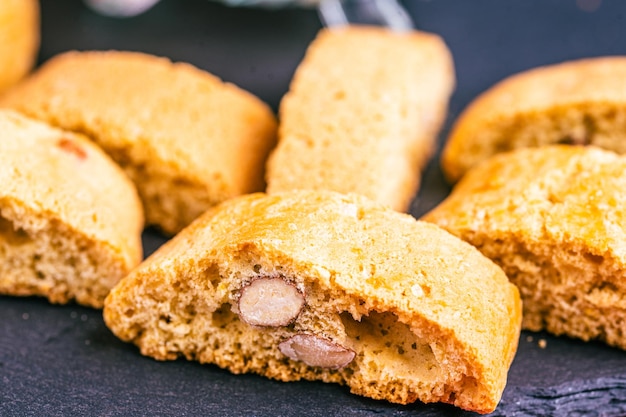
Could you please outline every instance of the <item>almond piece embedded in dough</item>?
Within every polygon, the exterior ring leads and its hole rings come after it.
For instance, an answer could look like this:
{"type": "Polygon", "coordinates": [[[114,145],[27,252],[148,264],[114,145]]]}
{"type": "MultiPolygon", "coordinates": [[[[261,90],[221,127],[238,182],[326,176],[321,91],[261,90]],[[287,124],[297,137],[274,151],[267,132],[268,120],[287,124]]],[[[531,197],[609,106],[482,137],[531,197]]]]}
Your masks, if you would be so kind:
{"type": "Polygon", "coordinates": [[[285,326],[291,323],[297,318],[305,304],[305,299],[303,294],[298,290],[294,284],[288,282],[280,277],[262,277],[254,280],[249,284],[241,289],[238,304],[239,315],[242,320],[247,323],[254,326],[267,326],[272,327],[285,326]]]}
{"type": "Polygon", "coordinates": [[[339,369],[349,364],[355,358],[355,352],[325,338],[310,334],[297,334],[279,344],[279,350],[292,360],[301,361],[310,366],[327,368],[332,369],[339,369]]]}

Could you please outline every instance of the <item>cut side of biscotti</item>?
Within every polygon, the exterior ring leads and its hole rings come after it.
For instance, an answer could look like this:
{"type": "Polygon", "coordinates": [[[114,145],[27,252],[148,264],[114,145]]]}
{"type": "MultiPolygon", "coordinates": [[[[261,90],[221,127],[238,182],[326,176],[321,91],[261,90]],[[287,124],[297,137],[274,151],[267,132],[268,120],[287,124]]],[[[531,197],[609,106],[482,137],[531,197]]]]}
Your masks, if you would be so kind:
{"type": "Polygon", "coordinates": [[[3,185],[0,191],[0,294],[20,296],[44,296],[54,303],[66,303],[72,301],[91,307],[101,308],[107,294],[116,283],[142,260],[141,233],[143,226],[142,207],[133,184],[112,160],[86,138],[45,125],[10,111],[0,111],[0,181],[3,185]]]}
{"type": "Polygon", "coordinates": [[[0,204],[0,293],[7,295],[24,296],[42,296],[54,303],[64,304],[74,300],[78,303],[93,307],[101,307],[105,297],[117,281],[129,271],[128,266],[114,256],[104,242],[99,243],[61,223],[48,218],[35,210],[30,210],[9,198],[2,198],[0,204]]]}
{"type": "Polygon", "coordinates": [[[437,227],[373,203],[363,197],[328,192],[302,191],[271,195],[255,194],[230,200],[207,212],[145,261],[114,288],[105,303],[104,316],[107,326],[122,340],[135,343],[143,354],[165,361],[180,357],[218,365],[235,373],[251,372],[282,381],[315,380],[347,384],[354,394],[405,404],[417,401],[450,403],[471,411],[490,412],[496,407],[505,385],[507,372],[517,347],[521,317],[520,295],[501,270],[474,248],[437,227]]]}
{"type": "Polygon", "coordinates": [[[309,47],[293,78],[290,88],[280,105],[279,141],[267,164],[267,192],[271,193],[300,189],[316,189],[358,193],[400,211],[406,211],[418,189],[422,170],[434,151],[437,135],[445,118],[449,99],[455,80],[452,57],[443,40],[435,34],[415,31],[398,33],[385,28],[364,26],[323,29],[309,47]]]}
{"type": "Polygon", "coordinates": [[[455,123],[443,151],[441,162],[443,172],[451,182],[456,182],[472,167],[497,153],[525,147],[534,147],[552,144],[593,145],[614,151],[621,154],[626,152],[626,57],[602,57],[577,60],[533,69],[511,76],[486,91],[471,103],[455,123]]]}
{"type": "Polygon", "coordinates": [[[118,51],[72,51],[55,56],[45,63],[32,75],[6,93],[0,100],[0,106],[14,109],[63,129],[84,134],[106,151],[126,172],[136,185],[144,206],[147,224],[156,226],[169,235],[176,233],[211,206],[232,197],[264,189],[265,161],[276,140],[276,119],[269,106],[249,93],[189,64],[172,62],[167,59],[141,53],[118,51]]]}
{"type": "Polygon", "coordinates": [[[626,219],[623,208],[626,204],[626,159],[612,152],[592,147],[576,147],[555,145],[542,148],[530,148],[497,155],[469,171],[453,190],[452,194],[422,219],[433,222],[475,246],[485,255],[501,266],[509,278],[520,290],[524,304],[523,328],[536,331],[544,329],[552,333],[587,340],[599,340],[626,350],[626,219]]]}

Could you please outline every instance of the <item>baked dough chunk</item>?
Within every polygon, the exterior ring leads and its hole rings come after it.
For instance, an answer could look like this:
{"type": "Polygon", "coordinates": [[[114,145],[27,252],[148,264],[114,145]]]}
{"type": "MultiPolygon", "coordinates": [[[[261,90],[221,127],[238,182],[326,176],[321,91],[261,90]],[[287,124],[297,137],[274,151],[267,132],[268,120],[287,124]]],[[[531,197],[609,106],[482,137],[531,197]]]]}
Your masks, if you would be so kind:
{"type": "Polygon", "coordinates": [[[40,36],[39,17],[39,5],[38,0],[0,0],[0,63],[0,92],[18,81],[28,73],[34,65],[39,47],[40,36]]]}
{"type": "Polygon", "coordinates": [[[0,252],[0,294],[22,296],[44,296],[54,303],[66,303],[73,300],[83,305],[101,308],[105,297],[113,286],[142,260],[141,233],[143,226],[142,208],[134,186],[119,167],[103,152],[84,137],[57,129],[7,110],[0,112],[0,252]]]}
{"type": "Polygon", "coordinates": [[[422,219],[435,223],[474,245],[503,268],[509,278],[520,290],[524,304],[523,328],[536,331],[543,329],[558,335],[563,334],[585,340],[597,339],[626,350],[626,213],[626,159],[611,152],[599,149],[554,145],[548,147],[523,149],[495,156],[469,171],[446,200],[422,219]]]}
{"type": "Polygon", "coordinates": [[[349,26],[344,28],[322,30],[309,48],[291,83],[290,90],[280,104],[279,144],[269,159],[267,177],[268,193],[299,189],[326,189],[345,193],[356,192],[400,211],[407,211],[419,185],[421,172],[432,153],[439,130],[445,117],[449,98],[454,82],[453,62],[449,50],[438,36],[421,32],[396,33],[380,27],[349,26]]]}
{"type": "Polygon", "coordinates": [[[594,145],[621,153],[626,153],[626,57],[601,57],[574,61],[533,69],[507,78],[486,91],[470,104],[455,123],[443,151],[441,163],[444,173],[450,182],[456,182],[474,165],[496,153],[523,147],[533,147],[552,144],[594,145]]]}
{"type": "Polygon", "coordinates": [[[252,95],[186,63],[172,63],[166,59],[139,53],[112,51],[102,52],[66,52],[50,60],[33,75],[10,91],[0,105],[10,107],[68,130],[84,133],[102,147],[114,160],[120,164],[135,183],[144,204],[147,223],[156,225],[168,233],[175,233],[216,203],[241,194],[263,190],[265,160],[275,141],[276,120],[269,107],[252,95]]]}
{"type": "Polygon", "coordinates": [[[520,295],[501,270],[471,246],[435,226],[386,208],[357,195],[345,196],[333,192],[300,191],[273,195],[255,194],[231,200],[206,213],[158,251],[116,286],[105,302],[104,321],[119,338],[137,344],[143,354],[165,361],[182,356],[205,363],[214,363],[235,373],[252,372],[283,381],[306,379],[349,384],[352,393],[399,403],[444,401],[479,413],[493,411],[505,386],[507,371],[517,347],[521,320],[520,295]]]}

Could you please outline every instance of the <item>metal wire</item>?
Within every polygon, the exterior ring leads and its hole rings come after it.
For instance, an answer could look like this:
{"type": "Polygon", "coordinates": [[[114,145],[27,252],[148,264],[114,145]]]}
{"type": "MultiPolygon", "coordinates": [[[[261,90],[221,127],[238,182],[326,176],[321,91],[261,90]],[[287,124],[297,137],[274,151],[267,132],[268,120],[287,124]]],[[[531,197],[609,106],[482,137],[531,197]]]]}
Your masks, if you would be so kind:
{"type": "Polygon", "coordinates": [[[414,28],[413,22],[409,14],[397,0],[321,0],[318,6],[318,11],[321,19],[325,26],[332,27],[338,27],[350,24],[368,24],[385,26],[397,31],[407,31],[414,28]]]}

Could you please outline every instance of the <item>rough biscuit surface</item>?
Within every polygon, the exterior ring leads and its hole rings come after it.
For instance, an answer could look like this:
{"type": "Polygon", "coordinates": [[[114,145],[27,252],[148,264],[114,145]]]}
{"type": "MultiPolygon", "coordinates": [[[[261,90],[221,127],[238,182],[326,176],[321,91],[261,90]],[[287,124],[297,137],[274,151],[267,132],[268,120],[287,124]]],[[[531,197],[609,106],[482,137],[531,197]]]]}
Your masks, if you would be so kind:
{"type": "Polygon", "coordinates": [[[86,306],[102,307],[105,297],[113,286],[134,267],[138,265],[142,258],[141,233],[143,226],[142,208],[134,186],[119,167],[103,152],[84,137],[57,129],[10,111],[0,111],[0,230],[0,294],[23,296],[43,296],[55,303],[66,303],[73,300],[86,306]]]}
{"type": "Polygon", "coordinates": [[[435,140],[446,114],[449,97],[454,84],[454,73],[451,55],[443,41],[436,35],[420,32],[397,33],[381,28],[362,26],[349,26],[344,28],[322,30],[311,45],[296,72],[289,91],[280,104],[279,144],[269,159],[267,173],[268,193],[299,189],[326,189],[345,193],[356,192],[400,211],[407,210],[418,188],[422,169],[434,150],[435,140]]]}
{"type": "Polygon", "coordinates": [[[8,87],[16,83],[30,71],[35,63],[40,39],[39,16],[39,5],[38,0],[0,0],[0,63],[0,91],[4,91],[8,87]]]}
{"type": "Polygon", "coordinates": [[[318,191],[299,191],[272,195],[254,194],[230,200],[206,213],[161,248],[114,288],[105,303],[104,316],[106,324],[120,339],[135,343],[143,354],[165,361],[179,357],[216,364],[235,373],[252,372],[283,381],[306,379],[347,384],[353,393],[399,403],[444,401],[479,413],[492,411],[499,400],[518,341],[521,318],[520,295],[501,270],[472,247],[439,228],[357,196],[318,191]],[[272,313],[271,305],[281,306],[272,313]]]}
{"type": "Polygon", "coordinates": [[[597,339],[626,350],[626,218],[624,208],[626,204],[626,159],[611,152],[591,147],[587,148],[561,145],[547,147],[522,149],[498,155],[470,170],[444,202],[422,218],[435,223],[472,244],[504,269],[511,281],[519,287],[524,304],[523,328],[537,331],[543,329],[558,335],[563,334],[585,340],[597,339]]]}
{"type": "Polygon", "coordinates": [[[626,57],[600,57],[573,61],[529,70],[510,77],[492,87],[472,102],[455,123],[444,149],[441,162],[444,173],[451,182],[457,181],[469,169],[481,161],[496,153],[523,147],[533,147],[551,144],[595,145],[622,154],[626,152],[626,57]]]}
{"type": "Polygon", "coordinates": [[[264,162],[275,143],[276,120],[269,107],[252,95],[186,63],[173,63],[166,59],[139,53],[115,51],[92,52],[69,52],[52,58],[30,77],[10,91],[0,102],[0,106],[10,107],[64,129],[83,133],[102,147],[127,173],[136,184],[144,205],[147,223],[156,225],[169,234],[177,232],[205,210],[219,202],[237,195],[264,190],[264,162]]]}

